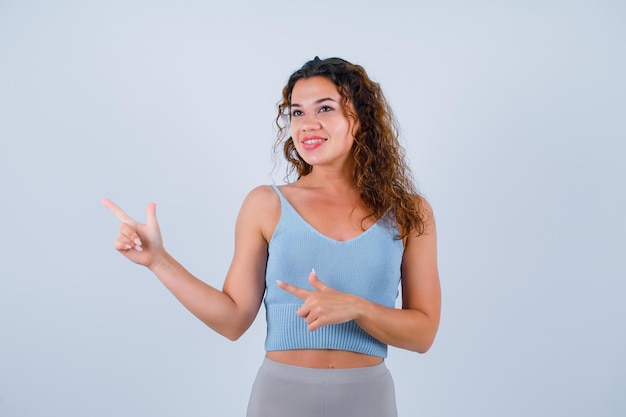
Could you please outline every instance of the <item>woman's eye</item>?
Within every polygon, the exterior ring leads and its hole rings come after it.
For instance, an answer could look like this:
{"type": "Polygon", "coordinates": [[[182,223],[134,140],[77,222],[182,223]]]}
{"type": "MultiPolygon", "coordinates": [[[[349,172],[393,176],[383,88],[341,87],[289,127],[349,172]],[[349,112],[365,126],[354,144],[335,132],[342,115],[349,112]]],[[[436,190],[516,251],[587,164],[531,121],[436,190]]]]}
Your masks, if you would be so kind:
{"type": "Polygon", "coordinates": [[[333,109],[332,107],[328,106],[323,106],[320,108],[320,112],[325,112],[332,111],[333,109]]]}
{"type": "Polygon", "coordinates": [[[302,111],[298,110],[293,110],[291,114],[293,117],[297,117],[302,115],[302,111]]]}

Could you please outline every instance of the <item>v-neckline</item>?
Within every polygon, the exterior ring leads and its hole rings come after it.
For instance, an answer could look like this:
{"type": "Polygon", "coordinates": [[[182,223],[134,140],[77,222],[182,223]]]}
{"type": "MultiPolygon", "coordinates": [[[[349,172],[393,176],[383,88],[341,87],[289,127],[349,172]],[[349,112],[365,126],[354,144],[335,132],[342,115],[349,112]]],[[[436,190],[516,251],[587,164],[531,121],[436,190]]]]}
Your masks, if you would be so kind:
{"type": "MultiPolygon", "coordinates": [[[[302,222],[316,234],[321,237],[327,240],[335,243],[344,244],[352,242],[359,239],[363,236],[367,234],[369,231],[378,226],[380,219],[379,219],[362,232],[351,238],[346,240],[340,240],[332,238],[321,232],[310,224],[291,203],[284,195],[280,189],[279,185],[273,185],[278,194],[281,200],[285,202],[287,206],[291,209],[302,222]]],[[[281,217],[283,214],[281,212],[281,217]]]]}

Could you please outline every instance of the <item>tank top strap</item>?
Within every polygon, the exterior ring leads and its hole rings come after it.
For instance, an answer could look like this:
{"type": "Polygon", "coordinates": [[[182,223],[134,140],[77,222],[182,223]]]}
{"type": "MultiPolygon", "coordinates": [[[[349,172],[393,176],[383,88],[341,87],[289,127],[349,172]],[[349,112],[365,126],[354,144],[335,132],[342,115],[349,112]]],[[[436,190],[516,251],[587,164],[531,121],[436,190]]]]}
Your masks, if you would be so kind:
{"type": "Polygon", "coordinates": [[[302,222],[304,221],[300,215],[286,198],[280,190],[279,186],[275,184],[270,184],[275,191],[279,197],[281,204],[281,221],[286,221],[291,222],[295,221],[298,222],[302,222]]]}

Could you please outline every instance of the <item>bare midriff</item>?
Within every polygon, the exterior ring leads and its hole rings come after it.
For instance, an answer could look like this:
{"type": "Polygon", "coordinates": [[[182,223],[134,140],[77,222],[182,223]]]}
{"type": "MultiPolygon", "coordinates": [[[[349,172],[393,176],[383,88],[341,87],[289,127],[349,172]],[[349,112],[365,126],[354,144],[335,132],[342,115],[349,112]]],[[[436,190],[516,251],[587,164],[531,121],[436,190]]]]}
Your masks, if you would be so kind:
{"type": "Polygon", "coordinates": [[[337,350],[328,350],[302,349],[300,350],[272,351],[266,353],[266,357],[271,360],[281,363],[294,366],[325,369],[334,368],[339,369],[365,367],[377,365],[383,361],[384,358],[354,352],[337,350]]]}

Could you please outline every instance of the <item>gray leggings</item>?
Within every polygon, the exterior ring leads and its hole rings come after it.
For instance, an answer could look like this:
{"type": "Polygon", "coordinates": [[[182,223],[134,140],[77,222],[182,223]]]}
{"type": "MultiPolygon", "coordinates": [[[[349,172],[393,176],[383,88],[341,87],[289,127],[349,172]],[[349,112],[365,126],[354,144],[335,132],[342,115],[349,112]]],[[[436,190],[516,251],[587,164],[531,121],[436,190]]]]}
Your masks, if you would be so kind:
{"type": "Polygon", "coordinates": [[[265,358],[253,385],[247,413],[247,417],[397,417],[397,413],[393,380],[384,363],[370,367],[343,369],[316,369],[299,367],[282,364],[265,358]]]}

